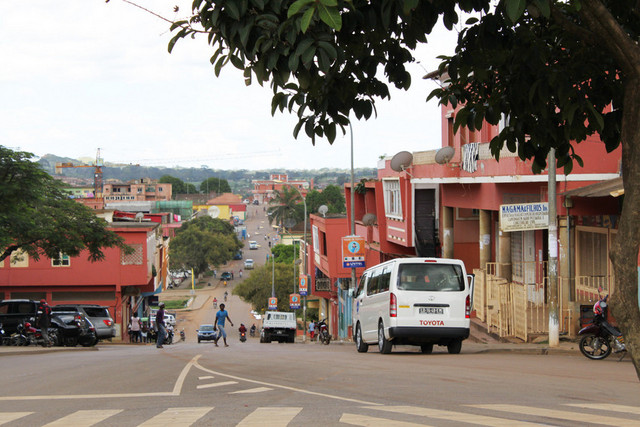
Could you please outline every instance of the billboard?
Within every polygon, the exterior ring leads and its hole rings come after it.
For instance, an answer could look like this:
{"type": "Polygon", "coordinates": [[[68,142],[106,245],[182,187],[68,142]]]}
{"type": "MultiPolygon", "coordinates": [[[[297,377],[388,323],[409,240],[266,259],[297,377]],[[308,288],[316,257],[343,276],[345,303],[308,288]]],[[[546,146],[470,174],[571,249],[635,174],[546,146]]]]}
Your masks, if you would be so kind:
{"type": "Polygon", "coordinates": [[[351,235],[342,237],[342,248],[343,268],[354,268],[365,267],[365,241],[364,237],[351,235]]]}

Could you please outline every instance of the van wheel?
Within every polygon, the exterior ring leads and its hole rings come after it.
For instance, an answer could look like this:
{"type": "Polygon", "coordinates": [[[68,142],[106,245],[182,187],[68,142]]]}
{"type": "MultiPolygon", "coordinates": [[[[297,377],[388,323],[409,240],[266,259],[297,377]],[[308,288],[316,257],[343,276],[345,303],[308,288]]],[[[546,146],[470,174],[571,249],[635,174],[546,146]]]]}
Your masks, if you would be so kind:
{"type": "Polygon", "coordinates": [[[358,324],[356,330],[356,341],[357,351],[361,353],[364,353],[368,351],[368,344],[365,343],[362,338],[362,334],[360,324],[358,324]]]}
{"type": "Polygon", "coordinates": [[[423,344],[420,346],[422,354],[432,354],[433,350],[433,344],[423,344]]]}
{"type": "Polygon", "coordinates": [[[385,338],[384,333],[384,327],[382,322],[379,323],[378,334],[378,342],[379,352],[383,354],[387,354],[391,353],[392,345],[390,341],[385,338]]]}
{"type": "Polygon", "coordinates": [[[450,341],[447,345],[447,347],[449,354],[459,354],[461,351],[462,344],[462,340],[460,339],[450,341]]]}

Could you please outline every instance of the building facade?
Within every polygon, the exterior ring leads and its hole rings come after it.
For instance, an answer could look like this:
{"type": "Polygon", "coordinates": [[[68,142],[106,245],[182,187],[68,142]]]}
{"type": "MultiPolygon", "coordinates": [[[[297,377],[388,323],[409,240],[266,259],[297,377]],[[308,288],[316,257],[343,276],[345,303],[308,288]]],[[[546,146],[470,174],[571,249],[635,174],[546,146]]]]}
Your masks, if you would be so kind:
{"type": "Polygon", "coordinates": [[[290,180],[287,174],[271,174],[269,180],[252,180],[253,189],[252,192],[254,199],[259,201],[259,203],[266,203],[273,198],[276,191],[281,192],[284,187],[295,187],[299,190],[303,197],[313,188],[313,178],[311,181],[297,180],[290,180]]]}

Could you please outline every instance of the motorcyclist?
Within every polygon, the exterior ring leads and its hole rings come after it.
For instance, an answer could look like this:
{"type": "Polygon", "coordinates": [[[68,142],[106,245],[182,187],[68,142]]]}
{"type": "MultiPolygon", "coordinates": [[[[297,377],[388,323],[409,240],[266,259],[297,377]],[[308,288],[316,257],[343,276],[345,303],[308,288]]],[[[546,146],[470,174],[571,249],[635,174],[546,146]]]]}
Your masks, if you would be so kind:
{"type": "Polygon", "coordinates": [[[228,293],[229,292],[225,291],[224,296],[224,301],[226,302],[228,297],[228,293]]]}
{"type": "Polygon", "coordinates": [[[213,302],[213,308],[216,309],[218,304],[218,302],[216,297],[214,297],[213,302]]]}
{"type": "Polygon", "coordinates": [[[250,334],[252,337],[255,336],[256,328],[257,330],[255,323],[253,324],[252,325],[250,329],[250,334]]]}
{"type": "Polygon", "coordinates": [[[246,333],[247,330],[244,324],[241,323],[240,327],[239,328],[239,332],[242,333],[246,333]]]}

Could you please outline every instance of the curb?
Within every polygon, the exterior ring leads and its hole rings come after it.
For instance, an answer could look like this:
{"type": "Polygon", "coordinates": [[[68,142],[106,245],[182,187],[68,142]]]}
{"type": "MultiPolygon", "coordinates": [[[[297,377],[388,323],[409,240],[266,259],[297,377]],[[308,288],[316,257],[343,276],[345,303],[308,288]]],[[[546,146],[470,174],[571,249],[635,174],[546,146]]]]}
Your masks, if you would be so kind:
{"type": "Polygon", "coordinates": [[[0,347],[0,357],[5,356],[19,356],[39,354],[52,353],[68,352],[89,351],[100,351],[96,346],[88,347],[62,347],[42,348],[22,349],[2,351],[4,347],[8,346],[0,347]]]}

